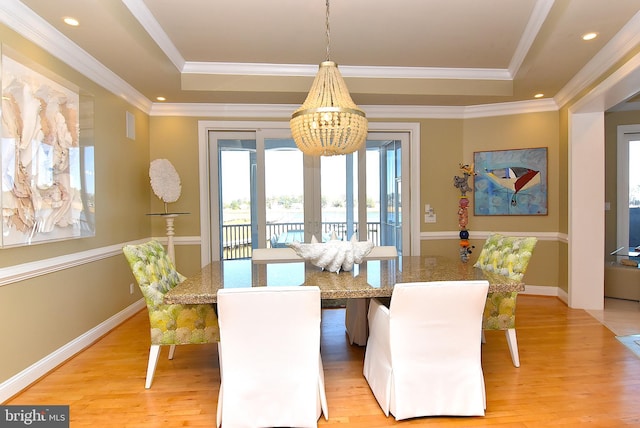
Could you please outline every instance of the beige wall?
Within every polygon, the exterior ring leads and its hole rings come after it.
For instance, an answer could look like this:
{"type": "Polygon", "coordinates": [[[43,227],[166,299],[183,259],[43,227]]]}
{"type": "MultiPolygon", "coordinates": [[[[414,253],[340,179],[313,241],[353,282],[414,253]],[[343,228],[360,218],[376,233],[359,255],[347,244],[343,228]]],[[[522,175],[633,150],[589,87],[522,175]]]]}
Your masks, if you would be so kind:
{"type": "MultiPolygon", "coordinates": [[[[421,222],[421,232],[449,231],[458,229],[457,211],[458,207],[459,192],[453,185],[453,177],[460,174],[459,163],[465,161],[463,154],[464,130],[464,120],[458,119],[429,119],[420,121],[421,136],[420,147],[421,152],[420,173],[421,195],[421,213],[425,204],[430,204],[435,211],[437,219],[437,223],[427,223],[421,222]]],[[[421,247],[423,253],[429,253],[430,242],[423,242],[421,247]]],[[[457,252],[457,241],[455,244],[457,252]]]]}
{"type": "Polygon", "coordinates": [[[469,164],[473,161],[473,152],[482,151],[548,147],[548,215],[540,216],[476,216],[470,217],[468,229],[472,230],[493,231],[491,230],[509,231],[554,232],[558,230],[558,223],[560,214],[558,200],[558,161],[558,112],[548,112],[473,119],[465,120],[464,139],[464,157],[469,164]]]}
{"type": "MultiPolygon", "coordinates": [[[[558,232],[561,224],[567,216],[567,204],[560,201],[561,188],[560,183],[561,175],[559,145],[559,113],[548,112],[458,120],[434,120],[421,122],[422,139],[421,176],[421,204],[430,203],[438,215],[437,224],[422,224],[422,232],[458,231],[457,213],[459,192],[453,185],[453,175],[459,175],[458,163],[473,163],[474,151],[484,151],[543,147],[548,147],[548,199],[549,213],[545,216],[473,216],[473,206],[470,206],[468,228],[474,249],[469,262],[474,263],[483,244],[483,239],[474,239],[474,230],[486,232],[493,231],[525,233],[558,232]]],[[[525,278],[526,283],[544,286],[559,286],[566,290],[566,275],[560,274],[567,268],[560,266],[559,260],[566,259],[566,245],[553,240],[539,242],[525,278]]],[[[458,255],[458,241],[450,240],[427,240],[422,242],[421,249],[423,254],[441,254],[458,255]]],[[[469,199],[473,205],[473,194],[469,199]]]]}
{"type": "MultiPolygon", "coordinates": [[[[558,232],[559,228],[560,218],[567,215],[559,201],[559,175],[560,171],[559,136],[559,112],[536,113],[473,119],[466,120],[464,134],[464,157],[471,163],[473,159],[473,152],[482,151],[544,147],[548,148],[547,160],[548,178],[548,216],[470,216],[468,228],[473,238],[473,230],[511,232],[558,232]]],[[[563,246],[559,241],[539,241],[524,279],[526,283],[541,286],[558,286],[567,289],[566,280],[559,276],[560,268],[559,261],[563,246]]],[[[477,249],[482,248],[482,242],[475,243],[477,249]]],[[[473,255],[472,261],[477,260],[478,250],[473,255]]]]}
{"type": "MultiPolygon", "coordinates": [[[[198,154],[198,122],[196,118],[173,117],[151,117],[150,122],[150,139],[153,143],[150,148],[150,160],[164,158],[169,159],[176,169],[180,176],[182,188],[181,196],[175,203],[169,204],[169,210],[173,212],[190,212],[189,216],[179,217],[176,221],[176,227],[180,227],[180,235],[199,235],[199,177],[198,154]]],[[[161,201],[151,192],[150,201],[153,212],[159,212],[164,209],[161,201]]],[[[164,222],[158,221],[152,225],[154,236],[160,236],[164,234],[164,222]]]]}
{"type": "MultiPolygon", "coordinates": [[[[181,212],[190,214],[181,215],[174,220],[176,238],[188,236],[193,237],[200,235],[199,194],[198,137],[198,122],[196,118],[172,117],[150,117],[150,139],[153,143],[150,148],[150,160],[166,158],[173,164],[181,179],[181,195],[177,201],[168,205],[168,211],[173,212],[181,212]]],[[[201,267],[200,260],[200,247],[193,245],[175,245],[175,251],[176,263],[181,273],[187,276],[197,273],[201,267]]],[[[152,236],[157,237],[163,237],[166,233],[166,225],[163,219],[154,217],[151,224],[152,236]]],[[[164,208],[162,201],[151,192],[149,197],[152,212],[163,212],[164,208]]]]}
{"type": "MultiPolygon", "coordinates": [[[[150,222],[145,214],[149,211],[149,189],[147,172],[149,157],[148,116],[6,28],[0,25],[0,42],[5,46],[9,46],[93,95],[94,101],[94,126],[96,205],[96,237],[86,238],[21,247],[0,249],[0,268],[100,248],[150,236],[150,222]],[[136,141],[125,139],[125,113],[128,109],[136,118],[136,141]]],[[[0,383],[8,379],[99,324],[141,298],[140,292],[129,295],[129,284],[134,281],[123,256],[117,256],[0,287],[0,336],[3,344],[0,356],[0,383]]]]}

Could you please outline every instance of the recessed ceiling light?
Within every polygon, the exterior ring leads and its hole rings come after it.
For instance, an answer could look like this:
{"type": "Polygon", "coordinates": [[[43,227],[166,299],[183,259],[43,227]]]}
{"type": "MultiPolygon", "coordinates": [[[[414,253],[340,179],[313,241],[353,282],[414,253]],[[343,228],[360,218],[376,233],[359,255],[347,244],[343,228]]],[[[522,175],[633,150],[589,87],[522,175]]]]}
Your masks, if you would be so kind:
{"type": "Polygon", "coordinates": [[[585,33],[582,37],[583,40],[587,41],[595,39],[598,35],[598,33],[594,32],[588,32],[590,33],[585,33]]]}
{"type": "Polygon", "coordinates": [[[65,17],[63,20],[65,23],[71,26],[79,26],[79,22],[77,19],[70,17],[65,17]]]}
{"type": "Polygon", "coordinates": [[[534,95],[534,98],[540,98],[544,97],[544,94],[542,93],[538,93],[534,95]]]}
{"type": "Polygon", "coordinates": [[[155,100],[160,101],[166,101],[166,98],[162,96],[159,96],[155,98],[157,99],[155,100]]]}

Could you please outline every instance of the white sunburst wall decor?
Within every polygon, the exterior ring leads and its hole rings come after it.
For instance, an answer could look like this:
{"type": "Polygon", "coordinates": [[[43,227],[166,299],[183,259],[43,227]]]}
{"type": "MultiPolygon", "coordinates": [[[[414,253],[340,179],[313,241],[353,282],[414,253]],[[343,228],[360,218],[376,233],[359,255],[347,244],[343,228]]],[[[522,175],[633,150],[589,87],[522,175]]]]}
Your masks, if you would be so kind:
{"type": "Polygon", "coordinates": [[[174,167],[168,159],[155,159],[150,163],[149,175],[152,189],[155,195],[164,202],[165,212],[168,212],[168,203],[172,203],[178,200],[181,194],[181,183],[179,175],[174,167]]]}

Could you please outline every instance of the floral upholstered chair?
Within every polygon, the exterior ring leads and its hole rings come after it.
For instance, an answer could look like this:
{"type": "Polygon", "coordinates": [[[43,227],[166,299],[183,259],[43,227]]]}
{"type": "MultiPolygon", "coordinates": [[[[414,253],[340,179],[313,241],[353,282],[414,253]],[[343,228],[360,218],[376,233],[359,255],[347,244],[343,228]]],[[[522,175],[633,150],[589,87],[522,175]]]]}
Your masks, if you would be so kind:
{"type": "MultiPolygon", "coordinates": [[[[536,237],[510,237],[495,233],[488,237],[474,266],[490,272],[503,275],[516,280],[521,281],[524,275],[537,241],[536,237]]],[[[517,292],[493,292],[488,294],[483,319],[483,330],[505,330],[506,336],[514,366],[519,367],[520,364],[515,327],[515,315],[517,292]]]]}
{"type": "Polygon", "coordinates": [[[139,245],[126,245],[123,249],[124,254],[139,285],[147,305],[150,323],[151,343],[146,379],[145,388],[150,388],[152,382],[160,351],[161,345],[170,345],[169,359],[173,359],[175,345],[215,343],[219,341],[218,319],[213,306],[204,304],[192,305],[168,305],[163,303],[164,294],[186,279],[177,270],[160,243],[156,241],[150,241],[139,245]]]}

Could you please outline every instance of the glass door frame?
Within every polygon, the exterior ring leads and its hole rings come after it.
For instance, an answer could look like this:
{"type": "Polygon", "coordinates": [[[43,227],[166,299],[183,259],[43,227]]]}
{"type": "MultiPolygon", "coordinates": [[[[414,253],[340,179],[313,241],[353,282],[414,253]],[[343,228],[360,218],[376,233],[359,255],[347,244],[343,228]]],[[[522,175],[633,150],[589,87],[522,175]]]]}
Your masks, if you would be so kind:
{"type": "MultiPolygon", "coordinates": [[[[212,241],[211,224],[219,224],[219,216],[217,208],[219,201],[215,198],[210,198],[211,190],[219,188],[217,165],[210,163],[210,132],[221,131],[256,131],[256,146],[259,140],[258,133],[268,129],[280,135],[280,132],[290,132],[288,121],[206,121],[198,121],[199,158],[201,267],[209,264],[211,260],[220,260],[219,243],[212,241]]],[[[403,236],[404,247],[409,255],[420,255],[420,249],[420,153],[420,125],[416,123],[395,123],[373,122],[369,124],[370,132],[408,132],[408,150],[403,150],[403,173],[409,172],[409,177],[403,181],[402,194],[407,201],[409,215],[404,217],[403,236]]],[[[304,165],[305,171],[319,168],[320,159],[304,155],[304,165]]],[[[305,191],[305,210],[312,210],[316,204],[320,213],[320,194],[308,201],[305,191]]],[[[359,165],[364,165],[364,149],[358,152],[359,165]]],[[[305,217],[305,229],[314,230],[314,224],[308,224],[305,217]]],[[[258,190],[258,198],[264,198],[264,191],[258,190]]],[[[260,208],[265,209],[263,199],[260,208]]],[[[359,171],[359,176],[365,172],[359,171]]],[[[263,221],[267,216],[263,214],[263,221]]]]}
{"type": "MultiPolygon", "coordinates": [[[[409,243],[411,235],[411,225],[412,221],[410,209],[402,198],[402,195],[410,195],[410,190],[407,186],[410,180],[411,171],[409,157],[402,154],[410,145],[410,134],[394,132],[385,133],[381,132],[370,133],[367,143],[374,141],[382,142],[377,146],[385,151],[381,153],[380,166],[380,179],[385,181],[380,186],[380,245],[391,245],[384,238],[387,234],[390,226],[388,222],[388,202],[383,202],[389,195],[389,175],[393,173],[393,194],[395,195],[394,210],[404,218],[408,218],[410,223],[406,224],[401,222],[401,234],[397,233],[398,216],[396,215],[392,226],[394,236],[392,241],[397,248],[400,243],[399,254],[408,254],[408,249],[404,247],[405,243],[409,243]],[[397,165],[393,167],[393,172],[388,169],[388,158],[389,146],[396,160],[398,151],[397,143],[400,143],[400,154],[401,158],[400,169],[400,178],[397,177],[397,165]],[[404,216],[405,211],[408,215],[404,216]]],[[[393,162],[397,164],[397,160],[393,162]]]]}
{"type": "Polygon", "coordinates": [[[631,141],[636,141],[640,140],[640,124],[632,125],[621,125],[617,127],[617,181],[616,186],[617,190],[616,223],[616,248],[625,247],[629,247],[629,228],[630,224],[629,211],[629,146],[631,141]]]}

